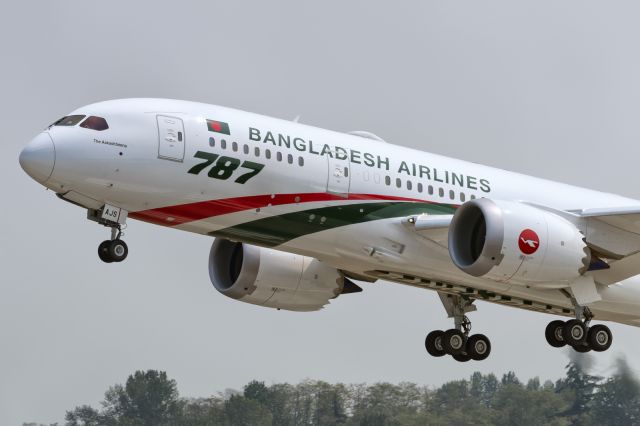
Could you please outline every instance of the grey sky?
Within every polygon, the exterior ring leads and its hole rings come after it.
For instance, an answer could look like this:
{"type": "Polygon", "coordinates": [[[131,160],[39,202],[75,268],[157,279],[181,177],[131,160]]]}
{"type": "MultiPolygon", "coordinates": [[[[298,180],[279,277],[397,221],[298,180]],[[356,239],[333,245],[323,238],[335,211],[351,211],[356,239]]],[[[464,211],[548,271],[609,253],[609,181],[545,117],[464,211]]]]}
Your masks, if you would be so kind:
{"type": "MultiPolygon", "coordinates": [[[[19,150],[47,124],[82,105],[115,97],[166,97],[214,103],[283,118],[302,116],[302,122],[339,131],[370,130],[391,142],[640,199],[636,170],[640,151],[640,35],[638,2],[538,1],[399,2],[341,1],[303,2],[123,1],[75,2],[15,1],[5,4],[0,29],[0,110],[2,137],[0,164],[3,224],[0,235],[0,425],[30,421],[61,421],[65,410],[81,404],[97,404],[105,389],[137,369],[160,368],[178,381],[182,396],[202,396],[245,384],[250,379],[294,382],[307,378],[349,382],[410,381],[432,385],[467,376],[474,370],[501,373],[511,369],[522,377],[558,378],[568,360],[566,351],[549,348],[542,332],[551,317],[482,303],[472,317],[474,330],[490,335],[495,350],[485,363],[464,363],[427,357],[422,343],[427,331],[450,326],[435,293],[386,283],[366,285],[364,294],[342,296],[321,312],[308,314],[279,312],[233,301],[215,292],[208,279],[206,263],[211,239],[132,221],[126,233],[131,255],[122,265],[104,265],[97,259],[96,248],[108,231],[86,220],[82,210],[60,201],[23,173],[17,162],[19,150]]],[[[640,330],[615,324],[613,350],[597,356],[597,371],[604,374],[616,355],[640,353],[640,330]]]]}

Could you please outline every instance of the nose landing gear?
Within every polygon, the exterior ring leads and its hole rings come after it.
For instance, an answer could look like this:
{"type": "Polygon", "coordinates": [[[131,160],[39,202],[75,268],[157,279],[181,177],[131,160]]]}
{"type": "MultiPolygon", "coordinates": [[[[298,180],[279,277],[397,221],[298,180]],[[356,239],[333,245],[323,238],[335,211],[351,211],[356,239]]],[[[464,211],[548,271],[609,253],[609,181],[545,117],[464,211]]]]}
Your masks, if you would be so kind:
{"type": "Polygon", "coordinates": [[[126,259],[128,252],[128,246],[121,238],[123,234],[123,224],[126,228],[126,218],[128,212],[120,208],[106,204],[100,209],[87,209],[87,219],[111,229],[111,238],[100,243],[98,247],[98,256],[104,263],[121,262],[126,259]]]}
{"type": "Polygon", "coordinates": [[[128,255],[128,248],[125,242],[122,240],[116,239],[118,240],[106,240],[101,243],[98,248],[98,253],[99,257],[102,261],[106,263],[119,262],[123,261],[128,255]]]}
{"type": "Polygon", "coordinates": [[[112,227],[112,239],[103,241],[98,248],[98,255],[101,260],[106,263],[121,262],[126,259],[128,252],[128,245],[120,238],[122,235],[121,226],[116,227],[112,227]]]}

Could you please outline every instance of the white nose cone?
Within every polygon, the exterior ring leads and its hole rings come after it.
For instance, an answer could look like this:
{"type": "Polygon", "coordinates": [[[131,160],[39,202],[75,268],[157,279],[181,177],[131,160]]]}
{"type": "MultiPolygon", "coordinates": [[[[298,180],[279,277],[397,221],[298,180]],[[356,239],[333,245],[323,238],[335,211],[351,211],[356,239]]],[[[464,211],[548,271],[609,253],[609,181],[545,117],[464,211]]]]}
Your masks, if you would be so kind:
{"type": "Polygon", "coordinates": [[[19,158],[20,165],[27,174],[39,183],[45,183],[49,178],[53,171],[55,160],[55,149],[53,141],[48,132],[42,132],[31,141],[21,152],[19,158]]]}

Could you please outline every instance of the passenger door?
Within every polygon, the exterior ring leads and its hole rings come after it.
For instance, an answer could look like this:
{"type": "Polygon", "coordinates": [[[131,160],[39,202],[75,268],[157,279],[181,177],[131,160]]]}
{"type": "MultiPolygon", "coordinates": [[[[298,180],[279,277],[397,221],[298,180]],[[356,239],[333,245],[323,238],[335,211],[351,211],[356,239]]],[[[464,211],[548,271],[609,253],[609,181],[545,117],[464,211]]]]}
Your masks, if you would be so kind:
{"type": "Polygon", "coordinates": [[[332,156],[327,156],[328,162],[327,192],[332,193],[347,198],[349,193],[351,174],[348,160],[336,159],[336,152],[332,152],[332,156]]]}
{"type": "Polygon", "coordinates": [[[161,115],[157,115],[157,120],[159,136],[159,144],[158,157],[163,159],[182,162],[184,158],[185,148],[185,134],[183,121],[179,118],[161,115]]]}

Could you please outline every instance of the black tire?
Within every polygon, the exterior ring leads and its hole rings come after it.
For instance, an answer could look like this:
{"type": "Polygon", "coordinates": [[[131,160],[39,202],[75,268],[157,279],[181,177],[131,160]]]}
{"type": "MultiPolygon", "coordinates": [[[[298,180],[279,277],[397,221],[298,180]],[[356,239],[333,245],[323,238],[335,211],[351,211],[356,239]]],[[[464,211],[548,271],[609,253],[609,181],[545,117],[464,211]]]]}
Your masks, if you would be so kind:
{"type": "Polygon", "coordinates": [[[472,359],[470,355],[465,353],[461,353],[459,354],[455,354],[451,356],[457,361],[460,362],[467,362],[472,359]]]}
{"type": "Polygon", "coordinates": [[[446,355],[442,343],[442,339],[444,332],[440,330],[435,330],[428,334],[425,340],[425,347],[427,351],[431,356],[436,357],[441,357],[446,355]]]}
{"type": "Polygon", "coordinates": [[[589,346],[585,344],[581,344],[583,345],[578,345],[571,347],[577,352],[582,353],[586,353],[592,350],[593,349],[589,346]]]}
{"type": "Polygon", "coordinates": [[[451,329],[444,332],[442,339],[442,345],[445,352],[450,355],[455,355],[460,354],[464,351],[465,347],[465,338],[464,334],[460,331],[456,329],[451,329]]]}
{"type": "Polygon", "coordinates": [[[109,242],[108,251],[109,256],[113,262],[120,262],[127,258],[128,252],[128,248],[126,244],[123,240],[116,239],[109,242]]]}
{"type": "Polygon", "coordinates": [[[584,323],[580,320],[574,319],[566,322],[563,328],[563,338],[566,343],[572,346],[579,346],[585,344],[587,339],[588,329],[584,323]]]}
{"type": "Polygon", "coordinates": [[[606,351],[611,346],[612,342],[612,334],[610,330],[606,325],[598,324],[591,327],[588,332],[587,340],[589,347],[595,351],[600,352],[606,351]]]}
{"type": "Polygon", "coordinates": [[[548,343],[553,347],[559,348],[564,346],[567,344],[564,340],[563,335],[563,329],[565,325],[565,322],[561,320],[556,320],[549,323],[546,328],[545,332],[545,336],[548,343]]]}
{"type": "Polygon", "coordinates": [[[98,255],[100,259],[101,260],[106,263],[110,263],[114,261],[110,258],[109,251],[109,246],[111,242],[112,241],[106,240],[101,243],[98,248],[98,255]]]}
{"type": "Polygon", "coordinates": [[[480,334],[476,334],[469,337],[466,343],[466,348],[465,352],[469,355],[470,358],[477,361],[481,361],[487,358],[491,351],[491,344],[489,339],[484,335],[480,334]]]}

